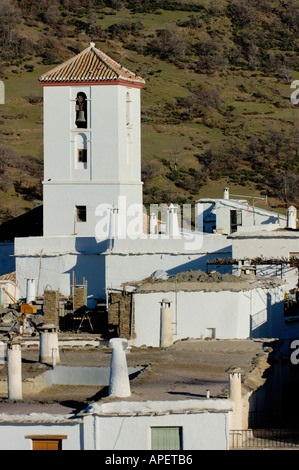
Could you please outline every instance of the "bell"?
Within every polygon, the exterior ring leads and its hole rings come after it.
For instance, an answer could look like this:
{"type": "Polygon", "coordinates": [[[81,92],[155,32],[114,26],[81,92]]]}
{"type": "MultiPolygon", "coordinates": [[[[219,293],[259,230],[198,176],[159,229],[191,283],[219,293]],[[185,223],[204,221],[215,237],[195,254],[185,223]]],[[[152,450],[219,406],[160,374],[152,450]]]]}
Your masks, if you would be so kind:
{"type": "Polygon", "coordinates": [[[82,110],[78,112],[78,116],[76,122],[86,123],[84,122],[86,122],[84,110],[83,112],[82,110]]]}

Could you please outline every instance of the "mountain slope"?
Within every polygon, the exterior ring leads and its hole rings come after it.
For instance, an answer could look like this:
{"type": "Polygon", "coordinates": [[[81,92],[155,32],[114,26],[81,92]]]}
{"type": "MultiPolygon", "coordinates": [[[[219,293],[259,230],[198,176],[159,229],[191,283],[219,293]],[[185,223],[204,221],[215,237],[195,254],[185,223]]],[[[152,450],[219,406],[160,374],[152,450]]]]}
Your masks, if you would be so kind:
{"type": "Polygon", "coordinates": [[[42,193],[42,91],[37,79],[41,74],[84,49],[91,40],[107,54],[143,77],[147,81],[142,93],[142,170],[145,203],[166,202],[193,203],[199,196],[221,196],[224,185],[230,185],[231,193],[267,197],[273,207],[281,206],[281,212],[290,204],[299,205],[298,186],[298,165],[299,135],[297,116],[299,107],[290,101],[292,81],[299,79],[298,48],[299,16],[295,1],[254,0],[212,1],[131,0],[83,1],[24,1],[0,0],[0,59],[0,73],[6,89],[6,105],[0,105],[0,196],[1,220],[7,220],[41,203],[42,193]]]}

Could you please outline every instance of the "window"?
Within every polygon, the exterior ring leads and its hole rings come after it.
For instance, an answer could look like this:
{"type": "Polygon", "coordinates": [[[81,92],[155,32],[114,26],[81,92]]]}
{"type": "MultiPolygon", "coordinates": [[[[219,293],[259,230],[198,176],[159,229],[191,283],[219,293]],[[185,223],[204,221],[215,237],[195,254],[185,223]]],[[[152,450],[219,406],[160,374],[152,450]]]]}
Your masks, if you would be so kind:
{"type": "Polygon", "coordinates": [[[74,143],[74,167],[78,170],[87,169],[88,159],[89,154],[88,147],[88,136],[81,132],[75,136],[74,143]]]}
{"type": "Polygon", "coordinates": [[[128,92],[126,95],[126,122],[127,126],[131,126],[132,124],[132,104],[131,100],[130,95],[128,92]]]}
{"type": "Polygon", "coordinates": [[[76,222],[86,222],[87,218],[86,210],[86,206],[76,206],[76,222]]]}
{"type": "Polygon", "coordinates": [[[237,210],[231,210],[230,212],[231,220],[230,218],[231,227],[231,231],[232,233],[237,231],[238,227],[242,225],[242,212],[237,210]]]}
{"type": "Polygon", "coordinates": [[[87,98],[85,94],[86,93],[80,92],[77,94],[76,101],[75,109],[76,113],[76,119],[75,123],[78,129],[79,128],[87,128],[87,98]]]}
{"type": "Polygon", "coordinates": [[[78,162],[87,163],[87,149],[78,149],[78,162]]]}
{"type": "Polygon", "coordinates": [[[152,450],[182,450],[182,427],[151,427],[151,440],[152,450]]]}
{"type": "Polygon", "coordinates": [[[205,337],[211,339],[215,338],[216,336],[216,329],[214,328],[206,328],[206,333],[205,337]]]}
{"type": "Polygon", "coordinates": [[[62,450],[62,441],[63,439],[67,439],[67,436],[55,435],[36,435],[32,436],[25,436],[25,438],[30,439],[32,439],[32,450],[62,450]]]}

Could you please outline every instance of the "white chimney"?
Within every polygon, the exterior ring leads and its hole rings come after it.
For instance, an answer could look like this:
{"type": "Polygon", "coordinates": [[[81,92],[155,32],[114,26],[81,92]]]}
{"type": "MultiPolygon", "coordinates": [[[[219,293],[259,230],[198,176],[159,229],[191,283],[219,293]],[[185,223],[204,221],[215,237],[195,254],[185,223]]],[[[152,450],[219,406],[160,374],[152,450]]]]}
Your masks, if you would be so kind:
{"type": "Polygon", "coordinates": [[[240,368],[231,368],[227,370],[229,377],[229,399],[234,402],[234,410],[232,413],[230,420],[230,429],[238,430],[242,430],[242,393],[241,372],[242,372],[240,368]]]}
{"type": "Polygon", "coordinates": [[[152,234],[157,234],[158,232],[158,228],[157,217],[155,213],[151,213],[150,215],[149,224],[149,233],[152,234]]]}
{"type": "Polygon", "coordinates": [[[171,203],[167,211],[166,231],[166,235],[176,237],[180,235],[178,216],[178,209],[172,204],[171,203]]]}
{"type": "Polygon", "coordinates": [[[229,198],[229,188],[227,187],[225,187],[223,193],[223,199],[224,199],[228,200],[229,198]]]}
{"type": "Polygon", "coordinates": [[[288,209],[287,220],[287,228],[294,229],[296,229],[297,225],[297,210],[294,206],[290,206],[288,209]]]}
{"type": "Polygon", "coordinates": [[[160,322],[160,347],[168,347],[172,345],[173,343],[172,320],[172,317],[171,302],[167,299],[163,299],[161,303],[160,322]]]}
{"type": "Polygon", "coordinates": [[[22,400],[22,369],[21,348],[21,344],[12,341],[7,344],[7,376],[8,398],[10,400],[22,400]]]}
{"type": "Polygon", "coordinates": [[[36,298],[36,294],[35,279],[27,279],[26,292],[26,302],[27,304],[31,304],[36,298]]]}
{"type": "Polygon", "coordinates": [[[50,365],[54,367],[58,364],[60,364],[60,359],[58,341],[58,336],[56,327],[52,324],[46,324],[39,328],[40,334],[39,360],[39,362],[50,365]]]}
{"type": "Polygon", "coordinates": [[[112,349],[112,354],[110,364],[109,392],[109,396],[122,397],[128,397],[131,395],[129,379],[126,356],[126,351],[128,347],[128,340],[121,338],[114,338],[110,340],[109,345],[112,349]]]}

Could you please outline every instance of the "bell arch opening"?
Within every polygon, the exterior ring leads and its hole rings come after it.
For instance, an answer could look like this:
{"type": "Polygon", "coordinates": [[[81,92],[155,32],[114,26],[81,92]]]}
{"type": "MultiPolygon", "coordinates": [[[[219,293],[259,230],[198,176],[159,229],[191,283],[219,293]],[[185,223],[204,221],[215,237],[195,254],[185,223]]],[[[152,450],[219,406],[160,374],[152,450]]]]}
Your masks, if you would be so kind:
{"type": "Polygon", "coordinates": [[[75,123],[77,128],[87,128],[87,97],[85,93],[80,91],[77,95],[76,100],[76,104],[75,108],[76,114],[76,118],[75,123]]]}

